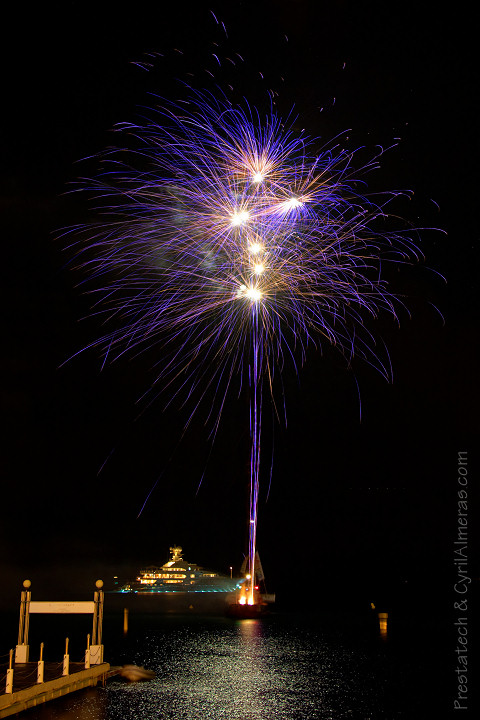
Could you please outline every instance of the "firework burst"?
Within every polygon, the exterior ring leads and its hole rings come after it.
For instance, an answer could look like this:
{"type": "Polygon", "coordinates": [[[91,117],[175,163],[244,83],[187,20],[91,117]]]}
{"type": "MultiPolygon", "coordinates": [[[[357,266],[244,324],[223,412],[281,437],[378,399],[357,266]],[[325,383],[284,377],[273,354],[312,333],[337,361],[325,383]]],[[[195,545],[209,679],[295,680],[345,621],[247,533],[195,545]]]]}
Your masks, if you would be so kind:
{"type": "Polygon", "coordinates": [[[355,154],[334,143],[314,152],[315,143],[271,112],[264,118],[252,108],[233,106],[225,97],[192,91],[187,103],[162,104],[143,125],[124,124],[117,129],[128,139],[125,150],[110,151],[103,156],[105,171],[88,185],[94,190],[102,212],[101,222],[83,229],[84,244],[79,256],[98,293],[97,311],[106,315],[108,331],[99,342],[108,358],[160,344],[162,361],[157,380],[174,395],[183,391],[187,398],[195,394],[194,408],[212,385],[219,398],[214,425],[218,424],[225,397],[233,377],[247,377],[250,388],[251,468],[249,574],[254,577],[260,458],[262,398],[265,385],[272,391],[274,374],[282,371],[287,356],[302,360],[308,343],[335,345],[349,360],[354,353],[374,364],[385,374],[389,374],[376,357],[373,340],[365,326],[365,318],[386,311],[396,317],[396,303],[381,276],[382,262],[410,262],[417,254],[409,233],[384,231],[388,224],[387,204],[396,193],[381,196],[381,200],[366,197],[365,173],[377,166],[378,156],[354,171],[355,154]]]}

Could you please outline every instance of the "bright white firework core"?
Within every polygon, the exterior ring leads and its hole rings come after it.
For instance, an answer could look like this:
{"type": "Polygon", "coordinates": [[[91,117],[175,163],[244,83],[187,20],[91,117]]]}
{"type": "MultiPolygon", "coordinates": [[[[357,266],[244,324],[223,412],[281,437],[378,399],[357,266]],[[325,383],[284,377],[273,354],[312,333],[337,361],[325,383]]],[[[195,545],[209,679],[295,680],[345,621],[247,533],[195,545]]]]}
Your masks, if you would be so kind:
{"type": "Polygon", "coordinates": [[[254,271],[257,275],[261,274],[265,271],[265,267],[263,264],[259,263],[258,263],[254,265],[254,271]]]}
{"type": "Polygon", "coordinates": [[[239,212],[234,214],[231,220],[232,227],[233,226],[238,226],[248,221],[249,217],[249,213],[246,211],[241,211],[239,212]]]}
{"type": "Polygon", "coordinates": [[[257,172],[253,175],[252,180],[255,183],[260,183],[263,181],[264,177],[264,176],[261,172],[257,172]]]}
{"type": "Polygon", "coordinates": [[[253,244],[249,245],[248,249],[251,254],[256,254],[260,252],[263,249],[261,244],[259,243],[251,243],[253,244]]]}
{"type": "Polygon", "coordinates": [[[250,287],[246,292],[247,297],[254,301],[257,301],[261,299],[262,295],[261,291],[256,288],[255,288],[250,287]]]}
{"type": "Polygon", "coordinates": [[[303,205],[301,201],[296,198],[292,198],[282,203],[281,204],[281,209],[285,211],[289,211],[297,208],[303,205]]]}

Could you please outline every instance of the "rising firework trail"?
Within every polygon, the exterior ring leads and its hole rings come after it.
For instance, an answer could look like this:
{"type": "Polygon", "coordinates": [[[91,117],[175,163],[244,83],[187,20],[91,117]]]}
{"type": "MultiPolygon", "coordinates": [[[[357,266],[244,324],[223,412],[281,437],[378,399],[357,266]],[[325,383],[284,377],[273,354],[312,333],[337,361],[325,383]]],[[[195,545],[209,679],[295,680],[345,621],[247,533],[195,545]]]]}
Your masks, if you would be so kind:
{"type": "Polygon", "coordinates": [[[274,402],[274,377],[282,373],[286,360],[303,361],[307,344],[335,346],[349,360],[356,353],[388,376],[388,370],[379,360],[364,320],[385,311],[396,317],[396,302],[380,272],[384,263],[410,262],[418,257],[408,230],[392,230],[386,207],[397,193],[366,197],[365,174],[377,167],[379,154],[355,170],[357,152],[342,148],[343,136],[315,151],[316,141],[295,132],[293,122],[284,123],[271,109],[264,115],[246,105],[234,105],[225,96],[190,90],[187,102],[160,104],[142,124],[124,124],[118,127],[126,149],[109,151],[102,156],[104,171],[87,185],[94,192],[102,221],[81,229],[82,242],[78,257],[99,297],[95,310],[105,315],[108,331],[97,343],[105,349],[105,360],[157,346],[161,352],[162,367],[154,384],[193,403],[193,414],[210,388],[218,399],[213,422],[216,432],[228,389],[234,379],[249,384],[251,457],[250,470],[249,605],[254,602],[255,555],[260,462],[262,404],[265,389],[274,402]]]}

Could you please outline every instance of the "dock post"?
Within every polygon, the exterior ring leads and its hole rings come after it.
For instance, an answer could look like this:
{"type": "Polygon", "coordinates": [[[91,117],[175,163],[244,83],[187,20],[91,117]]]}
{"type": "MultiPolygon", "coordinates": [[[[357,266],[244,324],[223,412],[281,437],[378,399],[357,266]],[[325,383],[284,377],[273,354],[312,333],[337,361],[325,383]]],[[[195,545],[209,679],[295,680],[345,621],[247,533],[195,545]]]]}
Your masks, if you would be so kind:
{"type": "Polygon", "coordinates": [[[69,656],[68,649],[69,643],[69,639],[67,636],[66,641],[66,643],[65,652],[63,660],[63,670],[62,675],[64,676],[68,676],[69,674],[69,656]]]}
{"type": "Polygon", "coordinates": [[[90,634],[88,634],[87,637],[87,647],[85,655],[85,667],[86,669],[90,668],[90,634]]]}
{"type": "Polygon", "coordinates": [[[24,580],[23,585],[24,589],[21,593],[20,613],[19,624],[18,642],[16,647],[15,656],[15,663],[27,663],[29,658],[28,631],[29,633],[29,613],[30,609],[31,593],[29,589],[31,586],[31,580],[24,580]]]}
{"type": "Polygon", "coordinates": [[[40,646],[40,658],[38,662],[37,673],[37,684],[39,684],[44,682],[44,664],[43,655],[44,643],[42,642],[40,646]]]}
{"type": "Polygon", "coordinates": [[[93,623],[92,644],[90,647],[90,664],[97,665],[103,663],[103,658],[104,648],[102,644],[103,605],[104,603],[103,580],[97,580],[96,583],[97,590],[94,594],[94,606],[93,623]]]}
{"type": "Polygon", "coordinates": [[[13,659],[13,655],[14,651],[11,648],[9,656],[9,667],[7,670],[6,682],[6,686],[5,693],[9,694],[13,693],[13,679],[14,671],[12,665],[13,659]]]}

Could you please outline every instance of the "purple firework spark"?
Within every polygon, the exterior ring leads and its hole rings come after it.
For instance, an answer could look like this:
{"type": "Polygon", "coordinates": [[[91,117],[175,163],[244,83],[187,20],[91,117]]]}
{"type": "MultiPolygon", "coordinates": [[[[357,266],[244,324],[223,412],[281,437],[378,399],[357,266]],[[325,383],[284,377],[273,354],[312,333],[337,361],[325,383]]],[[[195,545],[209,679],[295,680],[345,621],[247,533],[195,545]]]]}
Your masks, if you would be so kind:
{"type": "Polygon", "coordinates": [[[118,129],[129,138],[130,149],[110,151],[104,156],[107,170],[89,185],[100,199],[102,221],[83,229],[86,243],[79,255],[99,294],[98,312],[106,314],[111,328],[99,341],[110,358],[161,343],[162,366],[157,379],[164,386],[196,396],[195,407],[211,386],[220,395],[216,427],[232,378],[246,376],[250,385],[251,475],[249,573],[254,576],[260,457],[262,398],[265,381],[272,391],[274,372],[281,372],[287,356],[303,358],[307,344],[327,342],[337,347],[348,359],[355,353],[389,374],[375,355],[373,341],[364,324],[364,317],[386,311],[396,316],[395,302],[380,274],[382,261],[408,262],[417,257],[409,232],[386,230],[386,205],[397,193],[388,193],[375,202],[365,196],[364,174],[378,166],[378,155],[355,172],[352,165],[356,154],[331,143],[315,153],[314,141],[296,132],[271,111],[264,117],[247,105],[235,106],[223,97],[192,91],[188,103],[164,104],[142,125],[124,124],[118,129]]]}

